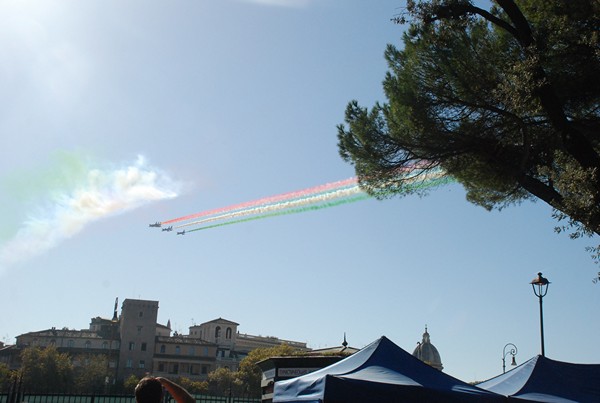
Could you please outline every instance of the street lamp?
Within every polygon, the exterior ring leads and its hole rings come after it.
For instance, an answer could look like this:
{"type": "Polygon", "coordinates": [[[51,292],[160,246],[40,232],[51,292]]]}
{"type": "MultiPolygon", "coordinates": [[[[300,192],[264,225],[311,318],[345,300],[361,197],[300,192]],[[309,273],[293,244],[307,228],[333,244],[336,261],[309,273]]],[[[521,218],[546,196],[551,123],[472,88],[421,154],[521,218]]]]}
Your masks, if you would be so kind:
{"type": "Polygon", "coordinates": [[[545,278],[543,277],[541,272],[539,272],[538,277],[531,281],[532,288],[535,295],[539,298],[540,312],[540,323],[541,345],[541,355],[545,357],[544,339],[543,320],[543,316],[542,299],[547,293],[550,282],[545,278]]]}
{"type": "Polygon", "coordinates": [[[516,366],[517,365],[515,357],[518,351],[517,346],[511,343],[507,343],[504,347],[503,352],[502,365],[503,369],[503,373],[505,373],[505,366],[506,368],[505,362],[505,358],[509,353],[512,357],[511,366],[516,366]],[[511,346],[510,350],[506,351],[507,346],[508,347],[511,346]]]}

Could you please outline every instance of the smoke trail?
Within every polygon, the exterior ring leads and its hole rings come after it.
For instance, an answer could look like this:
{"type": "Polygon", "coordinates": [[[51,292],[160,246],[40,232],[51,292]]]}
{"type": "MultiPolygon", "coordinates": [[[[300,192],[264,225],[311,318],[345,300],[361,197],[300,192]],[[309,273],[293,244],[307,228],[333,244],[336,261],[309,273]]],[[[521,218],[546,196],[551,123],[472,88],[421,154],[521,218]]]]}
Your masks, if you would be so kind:
{"type": "MultiPolygon", "coordinates": [[[[324,193],[348,187],[349,188],[358,187],[358,181],[356,177],[338,181],[301,190],[263,198],[226,207],[201,212],[160,222],[163,226],[179,222],[192,220],[197,218],[221,215],[225,217],[234,212],[248,210],[249,208],[272,205],[288,200],[302,199],[310,195],[324,193]]],[[[411,190],[410,183],[417,183],[423,181],[429,181],[433,178],[446,175],[441,169],[433,169],[427,168],[428,164],[424,161],[419,161],[408,167],[403,167],[398,169],[398,174],[403,175],[404,189],[411,190]]],[[[201,220],[193,223],[185,224],[178,226],[177,228],[205,222],[205,220],[201,220]]]]}
{"type": "Polygon", "coordinates": [[[223,220],[244,216],[258,214],[263,214],[274,211],[292,208],[326,201],[350,196],[359,193],[363,192],[357,185],[347,188],[338,189],[323,193],[319,193],[302,197],[270,204],[253,207],[241,210],[237,210],[196,221],[177,226],[176,228],[180,228],[214,221],[223,220]]]}
{"type": "Polygon", "coordinates": [[[310,211],[314,211],[346,204],[351,203],[370,198],[367,194],[362,194],[355,197],[340,200],[332,202],[300,208],[279,211],[267,214],[249,217],[237,220],[229,221],[193,229],[185,232],[192,232],[229,225],[263,219],[286,215],[302,213],[310,211]]]}
{"type": "Polygon", "coordinates": [[[69,189],[61,188],[48,196],[52,200],[50,204],[26,220],[14,237],[0,247],[0,269],[44,252],[70,237],[78,233],[88,224],[96,220],[130,210],[149,202],[176,197],[179,186],[166,175],[147,167],[143,157],[139,156],[136,162],[123,168],[109,169],[87,168],[84,175],[79,175],[77,181],[69,182],[69,189]]]}
{"type": "Polygon", "coordinates": [[[329,190],[343,187],[356,185],[358,179],[354,178],[350,178],[348,179],[316,186],[298,191],[295,191],[267,197],[226,207],[201,212],[161,222],[162,225],[166,225],[178,222],[191,220],[192,219],[240,210],[251,207],[269,204],[288,199],[296,198],[300,198],[310,194],[325,192],[329,190]]]}
{"type": "MultiPolygon", "coordinates": [[[[313,195],[306,195],[300,198],[243,210],[239,210],[193,222],[181,225],[178,228],[186,226],[197,225],[215,221],[224,221],[214,224],[186,231],[191,232],[262,219],[291,214],[295,214],[323,209],[364,200],[371,197],[356,185],[313,195]],[[252,216],[239,219],[233,219],[248,215],[252,216]]],[[[411,183],[405,185],[407,191],[411,191],[437,187],[454,181],[454,179],[446,175],[441,170],[439,171],[424,173],[411,179],[411,183]]]]}

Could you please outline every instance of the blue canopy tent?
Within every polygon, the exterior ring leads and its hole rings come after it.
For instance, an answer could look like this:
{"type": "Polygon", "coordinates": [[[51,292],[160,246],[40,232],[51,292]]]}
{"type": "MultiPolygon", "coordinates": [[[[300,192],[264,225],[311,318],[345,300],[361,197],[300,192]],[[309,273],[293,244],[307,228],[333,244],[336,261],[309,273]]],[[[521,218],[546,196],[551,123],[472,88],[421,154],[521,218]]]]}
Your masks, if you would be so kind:
{"type": "Polygon", "coordinates": [[[408,402],[412,401],[425,402],[506,402],[505,397],[470,385],[452,377],[422,362],[396,345],[384,336],[358,352],[332,365],[297,378],[276,382],[274,388],[273,403],[299,402],[310,403],[331,403],[408,402]]]}
{"type": "Polygon", "coordinates": [[[600,402],[600,364],[578,364],[556,361],[539,355],[522,364],[513,370],[486,381],[478,384],[478,387],[509,397],[509,400],[522,401],[558,403],[589,402],[600,402]]]}

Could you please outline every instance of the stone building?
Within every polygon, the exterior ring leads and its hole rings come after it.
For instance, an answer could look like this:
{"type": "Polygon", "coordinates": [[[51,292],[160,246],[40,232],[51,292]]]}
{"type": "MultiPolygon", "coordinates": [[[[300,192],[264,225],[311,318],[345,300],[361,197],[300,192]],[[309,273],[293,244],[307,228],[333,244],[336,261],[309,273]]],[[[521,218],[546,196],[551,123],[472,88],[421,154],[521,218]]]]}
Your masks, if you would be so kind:
{"type": "Polygon", "coordinates": [[[157,336],[155,346],[153,360],[154,361],[152,373],[157,376],[171,377],[176,376],[183,376],[192,379],[206,379],[208,373],[216,369],[216,359],[217,345],[198,339],[176,334],[173,336],[157,336]]]}
{"type": "Polygon", "coordinates": [[[150,301],[125,299],[121,308],[121,314],[119,324],[119,331],[121,343],[119,358],[119,378],[124,379],[128,378],[132,374],[138,376],[146,372],[152,372],[155,347],[155,340],[157,336],[157,327],[158,301],[150,301]]]}
{"type": "Polygon", "coordinates": [[[249,352],[257,348],[268,348],[277,346],[282,344],[286,344],[296,349],[303,351],[310,351],[305,342],[292,341],[269,336],[259,336],[240,333],[237,328],[240,324],[222,318],[218,318],[198,325],[194,325],[189,328],[189,338],[198,338],[217,345],[216,362],[217,367],[225,367],[235,371],[238,369],[239,363],[249,352]]]}
{"type": "Polygon", "coordinates": [[[170,320],[166,325],[157,323],[159,303],[154,301],[135,299],[124,299],[121,308],[121,314],[117,315],[118,302],[116,302],[112,319],[98,317],[92,318],[88,329],[78,330],[53,328],[45,330],[26,333],[16,337],[16,345],[0,348],[0,360],[13,369],[20,368],[20,353],[24,348],[54,346],[60,351],[72,355],[75,366],[80,362],[74,358],[84,354],[104,355],[107,359],[107,365],[112,376],[112,382],[121,381],[132,375],[142,378],[147,372],[157,376],[174,377],[184,377],[196,380],[206,379],[209,373],[220,367],[227,367],[233,370],[237,370],[239,363],[251,350],[261,347],[269,347],[285,343],[301,349],[308,350],[305,343],[283,340],[273,337],[242,335],[237,331],[237,323],[221,318],[190,327],[189,336],[171,332],[170,320]]]}
{"type": "Polygon", "coordinates": [[[417,346],[413,352],[412,355],[431,366],[441,371],[443,368],[439,352],[433,344],[431,344],[430,337],[426,327],[422,337],[422,341],[417,343],[417,346]]]}

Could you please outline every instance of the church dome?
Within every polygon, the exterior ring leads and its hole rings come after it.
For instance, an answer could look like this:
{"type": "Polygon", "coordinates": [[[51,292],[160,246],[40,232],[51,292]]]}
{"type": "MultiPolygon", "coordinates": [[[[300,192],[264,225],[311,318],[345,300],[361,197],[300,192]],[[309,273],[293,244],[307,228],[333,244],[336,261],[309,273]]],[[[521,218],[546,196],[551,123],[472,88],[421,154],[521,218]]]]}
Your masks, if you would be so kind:
{"type": "Polygon", "coordinates": [[[428,332],[426,327],[423,335],[422,342],[417,343],[417,346],[413,352],[412,355],[431,366],[441,371],[443,367],[439,353],[435,346],[430,342],[430,336],[428,332]]]}

